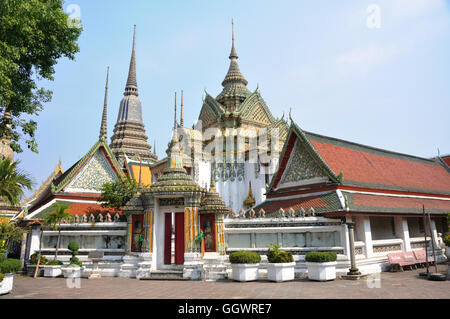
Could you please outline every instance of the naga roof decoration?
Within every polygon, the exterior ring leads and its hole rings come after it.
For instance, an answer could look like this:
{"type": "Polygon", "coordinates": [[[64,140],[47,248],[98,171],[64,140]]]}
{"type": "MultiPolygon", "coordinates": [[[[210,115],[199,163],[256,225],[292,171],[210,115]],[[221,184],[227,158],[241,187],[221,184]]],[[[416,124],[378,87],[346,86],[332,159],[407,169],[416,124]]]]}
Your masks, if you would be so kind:
{"type": "Polygon", "coordinates": [[[93,158],[97,151],[102,149],[108,161],[112,168],[115,172],[120,180],[124,180],[126,178],[117,161],[111,150],[104,140],[98,140],[94,145],[87,153],[83,158],[78,161],[62,175],[51,183],[51,190],[54,195],[59,192],[72,182],[75,178],[81,171],[90,161],[93,158]]]}

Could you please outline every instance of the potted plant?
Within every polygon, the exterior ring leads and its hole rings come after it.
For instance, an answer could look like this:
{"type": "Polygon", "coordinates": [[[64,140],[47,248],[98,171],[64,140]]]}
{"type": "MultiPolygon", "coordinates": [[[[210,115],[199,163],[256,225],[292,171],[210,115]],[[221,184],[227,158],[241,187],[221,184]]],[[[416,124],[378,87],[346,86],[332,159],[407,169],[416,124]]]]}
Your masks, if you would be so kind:
{"type": "Polygon", "coordinates": [[[249,251],[239,251],[235,252],[232,252],[229,257],[232,269],[232,279],[238,281],[252,281],[258,279],[258,274],[259,262],[261,261],[261,257],[258,253],[249,251]]]}
{"type": "Polygon", "coordinates": [[[59,276],[62,275],[62,271],[61,269],[63,264],[61,261],[57,260],[53,260],[49,261],[43,266],[44,270],[44,277],[49,277],[54,278],[59,276]]]}
{"type": "Polygon", "coordinates": [[[78,253],[79,248],[79,244],[76,242],[70,242],[67,248],[71,251],[72,255],[72,256],[68,265],[62,268],[62,272],[65,278],[77,278],[81,277],[82,269],[82,263],[76,256],[78,253]]]}
{"type": "Polygon", "coordinates": [[[0,295],[8,293],[12,290],[13,286],[13,278],[15,272],[19,271],[22,265],[20,260],[16,259],[9,258],[7,259],[4,253],[0,253],[0,295]]]}
{"type": "Polygon", "coordinates": [[[294,279],[294,273],[295,263],[291,252],[280,250],[280,246],[270,244],[269,252],[266,254],[268,259],[267,272],[268,280],[278,282],[288,281],[294,279]]]}
{"type": "Polygon", "coordinates": [[[44,274],[44,268],[40,266],[42,266],[46,265],[48,261],[46,257],[37,252],[33,254],[30,257],[29,263],[27,265],[27,275],[33,277],[36,271],[36,269],[38,262],[40,267],[38,271],[37,276],[43,276],[44,274]]]}
{"type": "Polygon", "coordinates": [[[308,278],[311,280],[323,281],[334,280],[336,277],[336,266],[337,254],[334,252],[311,252],[306,254],[305,258],[308,271],[308,278]]]}

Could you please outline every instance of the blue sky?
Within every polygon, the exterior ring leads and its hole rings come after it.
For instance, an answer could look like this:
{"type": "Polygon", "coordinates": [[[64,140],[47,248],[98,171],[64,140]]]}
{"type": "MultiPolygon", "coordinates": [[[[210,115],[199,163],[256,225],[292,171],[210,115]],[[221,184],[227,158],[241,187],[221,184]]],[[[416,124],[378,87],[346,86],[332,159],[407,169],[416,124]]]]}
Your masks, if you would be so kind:
{"type": "Polygon", "coordinates": [[[170,138],[173,119],[173,93],[184,89],[185,125],[190,126],[197,120],[205,90],[215,97],[222,89],[221,83],[228,69],[231,44],[231,17],[235,23],[235,34],[239,65],[251,91],[259,84],[260,92],[274,115],[279,118],[291,108],[294,120],[305,130],[390,150],[425,157],[436,157],[438,147],[442,155],[450,153],[448,122],[450,118],[450,2],[434,0],[308,1],[233,1],[66,1],[64,8],[74,4],[79,7],[84,31],[79,40],[80,51],[73,62],[62,58],[56,67],[55,81],[40,84],[54,92],[52,101],[46,104],[38,119],[37,139],[39,146],[39,155],[27,150],[15,156],[22,161],[21,168],[32,175],[38,185],[45,180],[61,158],[63,168],[67,169],[87,152],[98,139],[107,66],[111,66],[108,99],[108,139],[112,134],[127,76],[131,51],[133,23],[137,25],[136,42],[137,79],[149,143],[153,146],[155,139],[158,158],[163,158],[170,138]],[[374,3],[379,10],[379,28],[368,28],[367,20],[375,12],[367,8],[374,3]]]}

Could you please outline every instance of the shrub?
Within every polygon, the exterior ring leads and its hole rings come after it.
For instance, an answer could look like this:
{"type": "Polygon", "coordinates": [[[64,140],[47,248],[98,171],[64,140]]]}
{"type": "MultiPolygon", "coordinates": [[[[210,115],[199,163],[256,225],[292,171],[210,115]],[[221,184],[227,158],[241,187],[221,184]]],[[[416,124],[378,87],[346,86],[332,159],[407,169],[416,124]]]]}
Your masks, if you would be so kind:
{"type": "Polygon", "coordinates": [[[3,281],[4,275],[5,274],[0,273],[0,283],[3,281]]]}
{"type": "Polygon", "coordinates": [[[266,255],[267,255],[268,261],[270,263],[289,263],[294,261],[293,257],[291,252],[284,251],[278,249],[281,247],[273,244],[269,244],[270,248],[266,255]]]}
{"type": "Polygon", "coordinates": [[[4,262],[2,261],[6,260],[6,254],[2,252],[0,252],[0,262],[4,262]]]}
{"type": "Polygon", "coordinates": [[[448,235],[446,235],[443,240],[444,242],[447,247],[450,247],[450,234],[448,235]]]}
{"type": "Polygon", "coordinates": [[[68,249],[73,252],[71,253],[75,252],[75,256],[76,255],[79,249],[79,245],[78,242],[73,241],[69,243],[68,248],[68,249]]]}
{"type": "Polygon", "coordinates": [[[21,269],[22,265],[20,260],[16,259],[9,258],[0,263],[0,273],[4,274],[17,272],[18,271],[21,269]]]}
{"type": "MultiPolygon", "coordinates": [[[[30,256],[30,260],[31,264],[36,265],[38,261],[40,253],[35,253],[30,256]]],[[[47,258],[45,256],[41,256],[40,263],[40,265],[45,265],[47,262],[47,258]]]]}
{"type": "Polygon", "coordinates": [[[48,264],[45,265],[55,266],[64,264],[60,261],[58,260],[52,260],[46,263],[48,264]]]}
{"type": "Polygon", "coordinates": [[[76,265],[81,267],[82,265],[82,263],[77,257],[73,256],[70,260],[70,265],[76,265]]]}
{"type": "Polygon", "coordinates": [[[255,264],[260,262],[261,258],[261,257],[258,253],[249,251],[238,251],[236,252],[232,252],[229,257],[230,262],[233,264],[255,264]]]}
{"type": "Polygon", "coordinates": [[[333,262],[337,260],[337,254],[334,252],[311,252],[306,254],[305,259],[308,262],[313,262],[322,263],[329,262],[333,262]]]}

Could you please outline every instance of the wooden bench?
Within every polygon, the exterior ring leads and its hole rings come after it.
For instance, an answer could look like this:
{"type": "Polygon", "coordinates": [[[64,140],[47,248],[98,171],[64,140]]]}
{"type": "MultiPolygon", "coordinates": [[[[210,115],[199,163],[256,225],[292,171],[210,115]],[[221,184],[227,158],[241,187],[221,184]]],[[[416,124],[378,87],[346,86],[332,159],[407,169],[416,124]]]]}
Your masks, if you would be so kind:
{"type": "Polygon", "coordinates": [[[389,262],[391,266],[391,271],[394,271],[395,267],[396,268],[400,271],[404,271],[404,267],[409,267],[411,270],[416,264],[416,260],[414,256],[411,251],[411,254],[406,253],[406,257],[404,252],[400,252],[398,253],[391,253],[387,255],[389,262]]]}
{"type": "MultiPolygon", "coordinates": [[[[417,264],[424,266],[426,265],[426,254],[425,250],[421,249],[423,250],[414,250],[413,252],[416,259],[417,264]]],[[[428,263],[433,264],[434,262],[434,258],[432,257],[428,257],[428,263]]]]}

